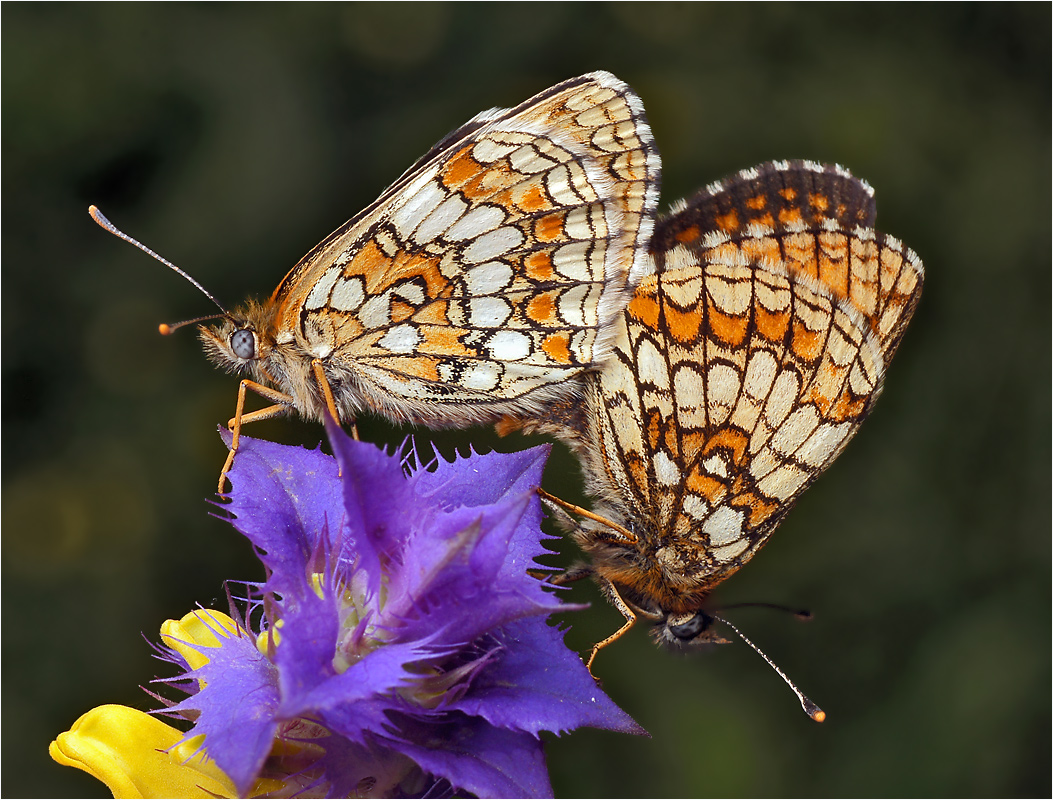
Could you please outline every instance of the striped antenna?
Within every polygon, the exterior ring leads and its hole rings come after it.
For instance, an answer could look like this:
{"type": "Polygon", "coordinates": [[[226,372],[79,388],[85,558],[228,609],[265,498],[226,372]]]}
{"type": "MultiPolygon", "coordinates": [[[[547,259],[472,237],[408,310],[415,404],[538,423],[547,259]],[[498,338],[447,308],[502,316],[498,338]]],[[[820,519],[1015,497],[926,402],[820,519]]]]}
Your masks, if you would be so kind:
{"type": "Polygon", "coordinates": [[[109,221],[95,205],[90,205],[89,214],[96,223],[112,234],[128,242],[170,268],[188,281],[213,302],[220,310],[222,314],[207,316],[170,325],[162,324],[158,328],[162,334],[166,335],[185,325],[219,317],[231,318],[229,312],[220,304],[216,298],[191,276],[175,265],[138,241],[117,228],[109,221]]]}
{"type": "Polygon", "coordinates": [[[773,670],[778,674],[797,696],[805,713],[814,720],[822,723],[826,718],[825,712],[800,691],[788,676],[756,645],[749,639],[734,625],[723,618],[714,616],[715,619],[732,629],[740,638],[764,659],[773,670]]]}

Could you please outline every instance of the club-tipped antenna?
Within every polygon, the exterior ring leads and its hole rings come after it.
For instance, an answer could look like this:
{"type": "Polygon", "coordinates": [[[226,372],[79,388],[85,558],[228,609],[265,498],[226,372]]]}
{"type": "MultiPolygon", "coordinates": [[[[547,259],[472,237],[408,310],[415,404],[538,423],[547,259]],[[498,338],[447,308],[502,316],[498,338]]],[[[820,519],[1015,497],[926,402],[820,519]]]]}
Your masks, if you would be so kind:
{"type": "Polygon", "coordinates": [[[159,324],[158,329],[160,334],[166,336],[187,325],[204,322],[215,319],[228,318],[226,314],[212,314],[171,324],[163,323],[159,324]]]}
{"type": "Polygon", "coordinates": [[[217,299],[196,280],[184,271],[137,240],[126,234],[111,223],[94,204],[89,206],[89,214],[95,222],[107,231],[133,245],[168,267],[187,280],[214,303],[222,313],[169,325],[163,324],[158,328],[162,334],[166,335],[185,325],[219,317],[230,318],[229,312],[219,303],[217,299]]]}
{"type": "Polygon", "coordinates": [[[714,616],[715,619],[732,629],[741,639],[763,658],[774,671],[778,674],[797,696],[805,713],[814,720],[822,723],[826,717],[825,712],[800,691],[792,681],[767,655],[735,626],[724,618],[714,616]]]}

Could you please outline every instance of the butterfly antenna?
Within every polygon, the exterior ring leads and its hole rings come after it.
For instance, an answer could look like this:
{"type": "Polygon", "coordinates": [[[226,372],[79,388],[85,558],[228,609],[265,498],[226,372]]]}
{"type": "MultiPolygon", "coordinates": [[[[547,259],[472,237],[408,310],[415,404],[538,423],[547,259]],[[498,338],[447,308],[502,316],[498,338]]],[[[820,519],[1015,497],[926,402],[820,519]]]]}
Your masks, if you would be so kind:
{"type": "Polygon", "coordinates": [[[232,315],[220,304],[216,298],[191,276],[175,265],[138,241],[117,228],[109,221],[95,205],[90,205],[89,214],[96,223],[112,234],[128,242],[168,267],[187,280],[214,303],[222,313],[185,321],[171,325],[161,324],[158,328],[163,335],[170,334],[179,328],[197,322],[221,317],[229,319],[232,315]]]}
{"type": "Polygon", "coordinates": [[[184,326],[215,319],[230,318],[224,314],[212,314],[171,324],[163,323],[159,324],[158,328],[160,335],[169,335],[173,333],[184,326]]]}
{"type": "Polygon", "coordinates": [[[803,694],[787,675],[755,644],[749,639],[734,625],[722,617],[713,616],[715,619],[732,629],[742,640],[764,659],[773,670],[778,674],[797,696],[805,713],[814,720],[818,722],[823,722],[827,716],[823,710],[803,694]]]}
{"type": "Polygon", "coordinates": [[[765,608],[784,612],[790,614],[801,621],[810,621],[814,618],[811,611],[807,609],[797,609],[781,604],[762,602],[743,602],[726,605],[711,610],[718,612],[744,608],[765,608]]]}

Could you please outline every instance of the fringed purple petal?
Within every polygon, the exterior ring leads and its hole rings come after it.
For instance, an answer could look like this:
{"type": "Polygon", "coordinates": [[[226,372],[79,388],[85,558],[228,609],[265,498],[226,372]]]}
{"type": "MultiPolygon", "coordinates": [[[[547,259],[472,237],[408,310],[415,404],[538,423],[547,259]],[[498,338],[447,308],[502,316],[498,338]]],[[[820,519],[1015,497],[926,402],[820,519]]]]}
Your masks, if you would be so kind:
{"type": "Polygon", "coordinates": [[[419,506],[414,503],[399,459],[385,453],[374,445],[350,439],[332,420],[326,420],[326,427],[340,471],[344,517],[351,534],[354,552],[339,555],[354,562],[356,571],[367,574],[369,595],[374,596],[379,592],[382,578],[381,564],[391,557],[409,532],[415,527],[421,513],[419,506]]]}
{"type": "Polygon", "coordinates": [[[415,490],[419,495],[452,508],[459,506],[472,507],[490,505],[508,497],[535,490],[540,483],[544,465],[551,449],[551,445],[543,445],[514,453],[502,453],[474,454],[449,461],[440,458],[435,461],[433,469],[415,471],[412,476],[415,490]]]}
{"type": "Polygon", "coordinates": [[[271,574],[268,588],[281,593],[289,580],[295,584],[302,576],[320,535],[331,526],[338,528],[344,516],[341,485],[334,460],[320,451],[281,445],[242,436],[232,468],[227,475],[233,488],[230,493],[231,502],[222,508],[236,517],[232,521],[236,529],[248,538],[271,574]]]}
{"type": "MultiPolygon", "coordinates": [[[[515,453],[507,454],[501,453],[477,454],[449,462],[439,459],[433,470],[421,470],[414,473],[412,479],[415,491],[424,502],[440,504],[446,508],[487,506],[524,493],[535,493],[540,484],[544,466],[551,449],[548,444],[515,453]]],[[[537,557],[551,553],[540,544],[544,539],[554,538],[538,532],[542,514],[539,502],[525,514],[512,539],[507,564],[510,571],[533,569],[539,566],[533,562],[537,557]]]]}
{"type": "Polygon", "coordinates": [[[500,657],[473,681],[470,691],[446,707],[474,716],[480,716],[495,726],[516,729],[536,735],[542,730],[560,733],[579,727],[602,728],[624,733],[647,735],[645,731],[601,690],[578,656],[563,645],[564,633],[539,616],[511,622],[493,635],[504,648],[500,657]]]}
{"type": "Polygon", "coordinates": [[[492,726],[483,720],[450,713],[443,724],[421,722],[402,715],[395,715],[399,732],[397,748],[434,776],[445,778],[455,788],[464,790],[480,797],[536,798],[553,796],[545,765],[542,744],[528,734],[492,726]]]}
{"type": "Polygon", "coordinates": [[[204,735],[209,757],[230,777],[241,794],[245,794],[258,774],[271,748],[277,728],[276,712],[279,703],[276,668],[256,647],[254,639],[246,635],[235,636],[217,624],[211,626],[222,643],[218,648],[196,648],[209,657],[209,662],[188,675],[205,682],[203,689],[167,710],[176,712],[194,710],[200,713],[188,736],[204,735]]]}
{"type": "Polygon", "coordinates": [[[415,642],[408,644],[393,644],[383,646],[369,653],[342,673],[321,682],[309,693],[300,698],[300,704],[294,713],[318,715],[330,729],[359,743],[366,743],[365,732],[382,733],[385,728],[386,721],[382,714],[384,710],[401,706],[401,701],[397,699],[397,691],[421,676],[409,670],[408,666],[435,656],[433,649],[425,643],[415,642]],[[380,706],[371,713],[363,713],[362,702],[377,700],[380,706]]]}
{"type": "MultiPolygon", "coordinates": [[[[550,796],[539,731],[560,732],[584,725],[636,733],[643,732],[600,691],[577,656],[564,647],[561,633],[545,623],[550,612],[568,609],[531,572],[545,553],[537,488],[548,450],[547,446],[515,454],[474,455],[404,475],[400,458],[349,438],[331,422],[327,425],[335,456],[243,438],[230,476],[233,523],[258,549],[270,577],[249,592],[250,607],[262,609],[272,645],[261,655],[251,638],[225,638],[223,647],[209,652],[210,663],[190,676],[208,681],[205,689],[175,708],[201,710],[193,733],[205,733],[205,748],[243,793],[262,771],[275,735],[318,745],[323,754],[317,762],[289,760],[290,780],[310,793],[399,795],[453,789],[485,796],[550,796]]],[[[265,767],[281,774],[281,753],[265,767]]]]}
{"type": "Polygon", "coordinates": [[[408,542],[401,568],[395,573],[383,619],[400,638],[419,638],[442,626],[449,637],[446,641],[465,643],[473,641],[488,630],[525,616],[551,613],[562,609],[558,599],[542,589],[539,581],[525,574],[513,579],[504,577],[511,540],[525,512],[538,500],[530,495],[519,495],[487,507],[458,509],[437,514],[425,524],[426,535],[408,542]]]}
{"type": "Polygon", "coordinates": [[[319,685],[334,675],[333,660],[340,632],[340,623],[336,598],[331,587],[326,587],[321,596],[316,593],[307,575],[302,574],[294,587],[290,585],[283,596],[281,606],[281,626],[277,630],[278,646],[274,648],[273,659],[279,669],[282,700],[281,712],[285,719],[303,712],[306,697],[319,685]]]}

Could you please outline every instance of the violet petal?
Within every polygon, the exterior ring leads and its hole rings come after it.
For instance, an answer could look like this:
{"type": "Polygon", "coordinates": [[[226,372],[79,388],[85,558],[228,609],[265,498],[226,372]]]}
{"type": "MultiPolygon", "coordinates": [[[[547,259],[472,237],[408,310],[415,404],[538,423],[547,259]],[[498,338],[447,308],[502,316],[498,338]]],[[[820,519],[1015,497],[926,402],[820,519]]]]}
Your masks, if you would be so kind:
{"type": "Polygon", "coordinates": [[[272,574],[270,589],[282,592],[287,581],[303,575],[320,531],[327,530],[329,525],[339,526],[341,519],[331,519],[335,515],[342,515],[342,491],[334,460],[320,451],[281,445],[241,436],[238,452],[228,476],[232,486],[231,502],[222,508],[234,515],[233,524],[254,545],[263,563],[272,574]]]}
{"type": "Polygon", "coordinates": [[[492,726],[483,720],[464,717],[459,714],[450,714],[445,724],[426,724],[402,715],[394,715],[399,727],[399,742],[396,747],[433,775],[444,778],[454,786],[481,797],[531,798],[552,796],[552,790],[546,769],[542,743],[528,734],[492,726]]]}
{"type": "Polygon", "coordinates": [[[230,777],[242,794],[247,792],[270,751],[277,728],[275,714],[279,703],[276,669],[257,649],[254,639],[247,635],[235,636],[217,626],[214,628],[223,646],[216,648],[198,648],[209,657],[209,661],[190,675],[205,682],[204,688],[167,711],[197,710],[200,714],[189,735],[204,735],[209,757],[230,777]]]}
{"type": "Polygon", "coordinates": [[[563,644],[564,633],[539,616],[508,623],[493,635],[505,648],[501,658],[480,673],[465,696],[447,706],[473,716],[481,716],[495,726],[513,728],[536,735],[543,730],[560,733],[584,726],[607,729],[619,732],[647,735],[645,730],[615,704],[600,688],[578,656],[563,644]]]}

